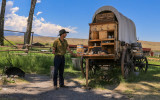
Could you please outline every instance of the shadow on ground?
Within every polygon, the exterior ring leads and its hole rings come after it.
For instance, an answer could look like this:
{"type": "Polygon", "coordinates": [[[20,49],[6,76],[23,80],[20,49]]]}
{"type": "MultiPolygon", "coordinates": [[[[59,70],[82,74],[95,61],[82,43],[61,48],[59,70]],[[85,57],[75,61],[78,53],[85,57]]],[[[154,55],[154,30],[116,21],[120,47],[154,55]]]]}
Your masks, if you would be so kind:
{"type": "Polygon", "coordinates": [[[70,88],[59,88],[58,90],[54,90],[51,84],[52,84],[51,80],[49,76],[45,76],[32,74],[31,75],[27,75],[26,80],[33,84],[31,87],[29,84],[22,85],[22,87],[18,87],[17,85],[10,85],[2,86],[2,88],[14,89],[17,91],[12,92],[8,91],[0,90],[1,94],[0,95],[0,100],[128,100],[126,97],[120,94],[109,91],[101,90],[97,90],[93,89],[89,90],[82,88],[82,87],[79,82],[72,80],[72,78],[66,78],[66,85],[70,86],[68,87],[70,88]],[[42,85],[46,85],[46,86],[41,87],[38,85],[36,84],[39,84],[42,83],[42,85]],[[27,91],[27,93],[23,92],[23,90],[27,91]],[[45,82],[51,82],[49,83],[45,84],[45,82]],[[38,91],[39,92],[34,92],[34,91],[38,91]],[[49,84],[49,86],[47,86],[47,84],[49,84]]]}

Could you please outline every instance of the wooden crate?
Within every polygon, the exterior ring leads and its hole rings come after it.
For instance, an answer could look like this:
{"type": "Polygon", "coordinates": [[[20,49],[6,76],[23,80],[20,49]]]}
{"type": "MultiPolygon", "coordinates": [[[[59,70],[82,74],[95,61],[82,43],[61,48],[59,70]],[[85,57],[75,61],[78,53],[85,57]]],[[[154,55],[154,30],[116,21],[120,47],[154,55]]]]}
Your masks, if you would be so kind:
{"type": "Polygon", "coordinates": [[[99,32],[97,31],[92,31],[91,34],[91,38],[92,40],[97,39],[99,39],[99,32]]]}
{"type": "Polygon", "coordinates": [[[91,27],[91,31],[101,31],[102,29],[102,25],[92,25],[91,27]]]}
{"type": "Polygon", "coordinates": [[[108,30],[115,30],[116,28],[116,24],[108,24],[107,29],[108,30]]]}
{"type": "Polygon", "coordinates": [[[116,24],[115,23],[112,23],[108,24],[103,24],[101,27],[102,30],[115,30],[116,28],[116,24]]]}
{"type": "Polygon", "coordinates": [[[90,25],[90,30],[93,31],[97,31],[96,27],[97,29],[97,25],[92,25],[91,27],[90,25]]]}
{"type": "Polygon", "coordinates": [[[107,37],[107,31],[99,31],[99,39],[106,39],[107,37]]]}
{"type": "Polygon", "coordinates": [[[102,29],[102,25],[97,25],[96,29],[97,31],[101,31],[102,29]]]}

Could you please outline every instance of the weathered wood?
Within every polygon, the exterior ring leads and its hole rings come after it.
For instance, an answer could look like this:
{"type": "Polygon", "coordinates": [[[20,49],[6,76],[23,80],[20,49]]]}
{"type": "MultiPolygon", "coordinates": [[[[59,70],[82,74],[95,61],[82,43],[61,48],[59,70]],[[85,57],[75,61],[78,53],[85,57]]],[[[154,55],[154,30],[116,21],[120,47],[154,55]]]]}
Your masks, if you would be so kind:
{"type": "Polygon", "coordinates": [[[36,48],[52,48],[52,47],[40,46],[34,46],[30,45],[29,47],[36,48]]]}
{"type": "MultiPolygon", "coordinates": [[[[119,45],[117,45],[117,41],[118,37],[117,33],[118,29],[117,31],[118,28],[117,27],[118,23],[116,22],[108,22],[104,23],[91,23],[90,26],[90,32],[88,44],[89,46],[89,50],[88,52],[92,51],[93,47],[93,45],[94,47],[96,42],[96,46],[101,46],[102,48],[102,50],[106,50],[107,52],[111,54],[115,54],[117,56],[116,53],[119,45]],[[99,39],[93,39],[92,34],[95,31],[99,32],[99,39]]],[[[119,57],[114,57],[114,58],[118,58],[119,57]]]]}
{"type": "Polygon", "coordinates": [[[94,40],[95,39],[99,39],[99,32],[97,31],[92,31],[91,35],[91,39],[94,40]]]}
{"type": "Polygon", "coordinates": [[[89,59],[86,59],[86,86],[88,89],[88,82],[89,70],[89,59]]]}
{"type": "Polygon", "coordinates": [[[28,51],[28,49],[11,49],[7,50],[0,50],[0,52],[9,51],[28,51]]]}
{"type": "Polygon", "coordinates": [[[114,43],[103,43],[100,45],[114,45],[114,43]]]}
{"type": "Polygon", "coordinates": [[[13,44],[8,40],[4,37],[5,40],[13,46],[16,47],[18,47],[13,44]]]}
{"type": "Polygon", "coordinates": [[[84,71],[85,66],[84,63],[85,65],[84,57],[83,56],[79,56],[81,57],[81,71],[83,75],[84,78],[86,78],[86,75],[84,71]]]}
{"type": "Polygon", "coordinates": [[[0,45],[4,46],[2,45],[4,45],[4,20],[5,16],[4,18],[5,14],[5,10],[6,4],[6,0],[2,0],[1,10],[0,19],[0,45]]]}
{"type": "Polygon", "coordinates": [[[22,33],[26,33],[24,32],[19,31],[7,30],[3,30],[6,31],[15,32],[22,33]]]}
{"type": "Polygon", "coordinates": [[[115,17],[114,13],[104,13],[100,14],[97,14],[96,17],[96,22],[100,23],[101,22],[110,22],[115,21],[115,17]]]}
{"type": "Polygon", "coordinates": [[[95,39],[93,40],[89,40],[89,42],[91,42],[102,41],[99,39],[95,39]]]}
{"type": "Polygon", "coordinates": [[[107,37],[107,31],[99,31],[99,39],[106,39],[107,37]]]}
{"type": "Polygon", "coordinates": [[[121,61],[121,68],[122,76],[125,77],[124,69],[125,63],[125,61],[126,57],[125,59],[126,51],[125,45],[123,48],[121,61]]]}
{"type": "Polygon", "coordinates": [[[30,39],[32,28],[32,23],[33,19],[34,11],[36,4],[37,0],[32,0],[31,2],[31,6],[28,19],[27,22],[27,28],[24,38],[24,44],[29,44],[30,43],[30,39]]]}
{"type": "Polygon", "coordinates": [[[114,59],[115,55],[114,54],[110,54],[102,55],[94,54],[92,55],[83,55],[84,58],[95,59],[114,59]]]}
{"type": "Polygon", "coordinates": [[[116,21],[112,22],[108,22],[98,23],[89,23],[90,26],[96,25],[100,25],[109,24],[118,24],[118,22],[116,21]]]}
{"type": "Polygon", "coordinates": [[[28,51],[31,53],[39,53],[48,54],[52,54],[52,52],[48,52],[36,51],[28,51]]]}

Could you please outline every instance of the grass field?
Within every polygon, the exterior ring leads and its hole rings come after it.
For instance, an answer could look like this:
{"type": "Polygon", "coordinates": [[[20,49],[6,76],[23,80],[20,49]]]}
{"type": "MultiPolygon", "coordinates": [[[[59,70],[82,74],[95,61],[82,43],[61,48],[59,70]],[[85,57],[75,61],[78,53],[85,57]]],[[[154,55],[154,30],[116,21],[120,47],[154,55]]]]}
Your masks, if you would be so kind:
{"type": "MultiPolygon", "coordinates": [[[[33,42],[36,43],[34,42],[39,42],[43,44],[49,44],[50,46],[52,45],[54,40],[59,37],[48,37],[38,36],[34,36],[34,38],[33,42]]],[[[139,41],[142,43],[142,47],[145,48],[150,48],[154,51],[160,51],[160,42],[143,41],[139,41]]],[[[65,38],[67,39],[69,44],[75,45],[79,44],[88,45],[88,39],[84,39],[72,38],[65,38]]],[[[23,44],[24,38],[23,36],[6,36],[6,38],[14,44],[23,44]]],[[[6,43],[5,41],[6,45],[10,45],[7,41],[6,43]]]]}
{"type": "MultiPolygon", "coordinates": [[[[43,44],[45,44],[43,45],[47,44],[51,46],[53,44],[54,40],[58,38],[59,37],[48,37],[38,36],[34,36],[33,44],[34,43],[38,42],[43,44]]],[[[80,44],[87,45],[88,43],[88,39],[84,39],[72,38],[66,38],[69,44],[75,45],[80,44]]],[[[6,36],[7,40],[11,41],[13,44],[23,44],[24,38],[23,36],[6,36]]],[[[10,44],[6,42],[5,41],[6,45],[10,45],[10,44]]]]}

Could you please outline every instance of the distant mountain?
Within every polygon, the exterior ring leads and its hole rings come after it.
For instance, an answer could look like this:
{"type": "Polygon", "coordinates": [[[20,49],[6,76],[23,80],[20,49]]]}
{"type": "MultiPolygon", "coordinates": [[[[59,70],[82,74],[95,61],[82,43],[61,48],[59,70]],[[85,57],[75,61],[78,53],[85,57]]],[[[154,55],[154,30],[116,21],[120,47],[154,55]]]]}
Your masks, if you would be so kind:
{"type": "MultiPolygon", "coordinates": [[[[11,32],[4,32],[4,36],[24,36],[24,33],[11,32]]],[[[42,35],[35,34],[34,32],[34,36],[40,36],[42,35]]]]}

